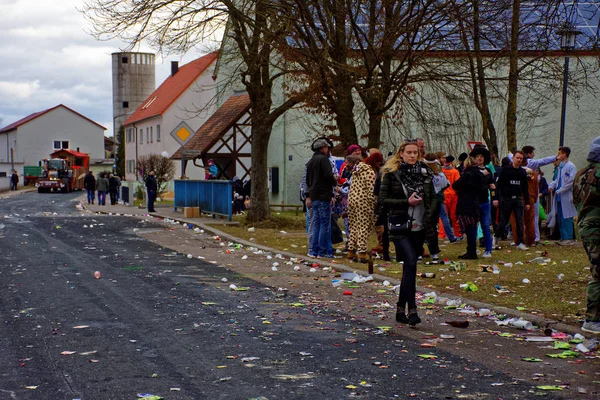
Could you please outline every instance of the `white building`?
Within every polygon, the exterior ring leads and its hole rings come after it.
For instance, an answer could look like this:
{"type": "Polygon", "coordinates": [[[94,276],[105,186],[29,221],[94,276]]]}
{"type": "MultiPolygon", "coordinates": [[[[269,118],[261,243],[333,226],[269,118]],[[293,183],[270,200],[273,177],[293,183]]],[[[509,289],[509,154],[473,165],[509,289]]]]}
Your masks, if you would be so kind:
{"type": "MultiPolygon", "coordinates": [[[[211,67],[217,58],[217,53],[211,53],[180,67],[176,63],[172,63],[171,75],[151,94],[123,124],[125,129],[126,179],[130,181],[136,181],[136,162],[140,157],[155,154],[159,155],[166,152],[170,158],[181,146],[170,134],[181,122],[185,122],[194,132],[207,120],[214,110],[210,105],[215,95],[214,84],[211,67]]],[[[204,171],[194,171],[188,169],[192,174],[186,173],[191,179],[201,179],[204,175],[204,171]]],[[[181,170],[181,161],[175,161],[176,169],[178,178],[181,170]]]]}
{"type": "Polygon", "coordinates": [[[0,165],[14,164],[19,176],[23,176],[23,166],[37,165],[41,159],[48,158],[51,153],[60,149],[70,149],[89,154],[91,158],[104,159],[104,132],[106,128],[68,107],[60,104],[52,108],[34,113],[0,129],[0,165]]]}

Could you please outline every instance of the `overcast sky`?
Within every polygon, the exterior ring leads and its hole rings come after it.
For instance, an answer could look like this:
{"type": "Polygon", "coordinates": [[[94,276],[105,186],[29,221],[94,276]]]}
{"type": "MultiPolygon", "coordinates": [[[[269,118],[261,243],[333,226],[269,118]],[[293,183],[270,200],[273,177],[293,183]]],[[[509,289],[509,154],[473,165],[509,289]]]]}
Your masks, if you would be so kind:
{"type": "MultiPolygon", "coordinates": [[[[112,136],[112,87],[111,54],[125,48],[126,44],[118,41],[101,43],[86,33],[90,28],[89,24],[77,10],[82,6],[82,0],[0,0],[0,128],[8,125],[32,113],[51,108],[59,104],[64,104],[107,128],[106,135],[112,136]]],[[[165,60],[157,56],[156,65],[156,86],[160,85],[170,73],[170,61],[178,60],[182,65],[202,55],[197,50],[184,55],[170,56],[165,60]]],[[[135,50],[153,52],[148,46],[135,50]]]]}

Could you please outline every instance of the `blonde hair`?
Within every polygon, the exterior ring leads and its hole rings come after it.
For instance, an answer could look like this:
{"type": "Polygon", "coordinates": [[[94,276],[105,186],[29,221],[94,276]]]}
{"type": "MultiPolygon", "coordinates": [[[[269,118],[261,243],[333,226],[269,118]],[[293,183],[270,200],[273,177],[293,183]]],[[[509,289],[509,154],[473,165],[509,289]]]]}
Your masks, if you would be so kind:
{"type": "MultiPolygon", "coordinates": [[[[409,145],[414,145],[418,148],[418,144],[415,142],[403,142],[400,146],[398,150],[393,156],[389,158],[385,164],[382,169],[384,174],[388,173],[392,173],[398,170],[399,165],[401,164],[403,160],[401,154],[405,149],[409,145]]],[[[421,161],[423,156],[419,150],[417,161],[421,161]]]]}
{"type": "Polygon", "coordinates": [[[465,169],[472,166],[476,165],[476,162],[474,158],[470,156],[468,156],[464,161],[463,165],[465,169]]]}

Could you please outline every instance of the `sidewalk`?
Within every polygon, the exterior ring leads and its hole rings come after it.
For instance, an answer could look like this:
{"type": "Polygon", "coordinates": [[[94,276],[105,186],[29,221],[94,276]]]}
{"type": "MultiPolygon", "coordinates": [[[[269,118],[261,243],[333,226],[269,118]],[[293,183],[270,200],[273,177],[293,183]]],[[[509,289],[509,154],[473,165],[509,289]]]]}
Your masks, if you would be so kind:
{"type": "Polygon", "coordinates": [[[33,192],[37,192],[37,188],[33,187],[25,187],[21,186],[15,191],[8,190],[0,192],[0,199],[3,199],[8,198],[27,193],[33,192]]]}
{"type": "MultiPolygon", "coordinates": [[[[185,218],[183,212],[177,211],[171,206],[161,206],[155,207],[157,211],[149,214],[146,209],[124,205],[104,206],[84,204],[86,198],[82,195],[81,200],[85,209],[95,213],[144,217],[150,216],[162,219],[168,219],[187,224],[212,233],[224,240],[242,244],[247,247],[254,247],[266,252],[277,253],[288,258],[308,259],[324,266],[343,272],[354,272],[367,277],[367,273],[343,264],[344,259],[337,259],[333,262],[329,262],[322,259],[311,259],[303,255],[272,248],[235,237],[218,229],[214,224],[233,225],[240,224],[236,221],[231,222],[224,218],[218,217],[214,219],[209,217],[193,218],[185,218]]],[[[499,314],[505,314],[510,317],[522,318],[543,328],[549,326],[553,329],[573,335],[582,333],[579,326],[560,323],[554,320],[537,315],[519,311],[514,309],[476,301],[454,295],[443,293],[443,297],[458,300],[471,306],[476,309],[487,308],[499,314]]],[[[401,280],[373,273],[374,280],[379,282],[388,281],[393,285],[399,285],[401,280]]],[[[431,288],[417,287],[417,291],[425,293],[431,292],[431,288]]]]}

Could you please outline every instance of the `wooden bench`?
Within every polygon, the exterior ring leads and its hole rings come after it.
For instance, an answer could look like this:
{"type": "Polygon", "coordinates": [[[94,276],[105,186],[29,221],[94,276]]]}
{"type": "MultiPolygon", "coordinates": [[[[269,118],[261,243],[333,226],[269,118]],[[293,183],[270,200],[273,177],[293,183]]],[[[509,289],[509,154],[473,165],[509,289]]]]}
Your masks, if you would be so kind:
{"type": "Polygon", "coordinates": [[[281,211],[284,211],[285,208],[294,208],[295,210],[295,215],[298,216],[300,212],[303,208],[303,204],[299,205],[283,204],[283,201],[282,204],[270,204],[269,207],[274,208],[281,208],[281,211]]]}

